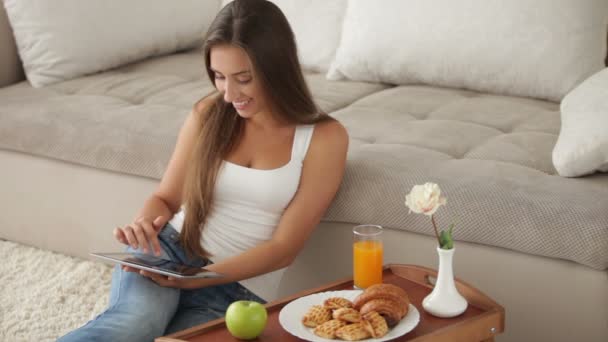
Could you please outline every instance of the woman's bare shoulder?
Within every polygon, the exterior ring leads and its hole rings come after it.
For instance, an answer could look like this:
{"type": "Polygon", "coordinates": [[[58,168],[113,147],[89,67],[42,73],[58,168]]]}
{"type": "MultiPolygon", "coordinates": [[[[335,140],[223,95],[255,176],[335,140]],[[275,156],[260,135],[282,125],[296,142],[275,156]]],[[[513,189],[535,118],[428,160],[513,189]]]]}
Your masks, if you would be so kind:
{"type": "Polygon", "coordinates": [[[206,96],[199,100],[194,104],[192,109],[190,113],[186,119],[182,127],[180,134],[185,138],[181,139],[189,144],[193,144],[195,139],[199,134],[201,129],[204,124],[204,118],[211,109],[215,103],[217,99],[217,94],[215,93],[206,96]]]}
{"type": "Polygon", "coordinates": [[[349,138],[346,128],[338,121],[332,119],[316,123],[306,160],[320,160],[318,161],[337,158],[339,159],[347,154],[349,138]]]}
{"type": "Polygon", "coordinates": [[[315,128],[311,144],[314,144],[322,146],[338,145],[339,146],[347,145],[349,137],[346,128],[337,120],[332,119],[324,121],[315,124],[315,128]]]}
{"type": "Polygon", "coordinates": [[[206,114],[215,103],[217,100],[219,95],[218,93],[214,93],[204,97],[195,103],[193,109],[193,113],[196,113],[198,116],[206,114]]]}

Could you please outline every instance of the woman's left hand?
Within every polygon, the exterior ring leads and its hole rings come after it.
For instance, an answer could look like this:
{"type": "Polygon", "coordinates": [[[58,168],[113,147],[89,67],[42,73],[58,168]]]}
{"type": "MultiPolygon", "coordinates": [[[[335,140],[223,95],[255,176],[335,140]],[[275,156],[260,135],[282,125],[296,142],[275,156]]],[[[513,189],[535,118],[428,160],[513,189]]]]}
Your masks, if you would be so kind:
{"type": "Polygon", "coordinates": [[[148,278],[156,283],[160,286],[181,289],[196,289],[204,286],[200,283],[200,279],[181,279],[163,275],[134,268],[126,266],[123,266],[123,271],[137,273],[144,277],[148,278]]]}

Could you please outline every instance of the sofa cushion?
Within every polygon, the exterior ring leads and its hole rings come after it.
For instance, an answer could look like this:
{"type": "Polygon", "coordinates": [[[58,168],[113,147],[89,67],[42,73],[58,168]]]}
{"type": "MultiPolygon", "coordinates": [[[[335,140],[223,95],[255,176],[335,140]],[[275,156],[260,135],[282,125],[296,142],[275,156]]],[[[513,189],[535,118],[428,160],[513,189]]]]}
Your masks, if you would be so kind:
{"type": "Polygon", "coordinates": [[[560,175],[570,177],[580,176],[598,171],[608,172],[608,67],[588,79],[567,95],[561,103],[562,126],[558,140],[553,151],[553,162],[560,175]]]}
{"type": "Polygon", "coordinates": [[[454,234],[456,239],[501,247],[528,253],[571,260],[599,269],[608,268],[608,213],[608,175],[600,174],[582,179],[566,179],[557,175],[551,160],[551,153],[559,131],[559,105],[551,102],[421,86],[400,86],[375,93],[331,114],[347,127],[351,140],[347,170],[341,189],[326,216],[326,220],[341,222],[370,222],[429,235],[433,234],[432,224],[425,215],[408,215],[408,210],[404,205],[405,195],[414,186],[428,181],[438,183],[449,202],[435,217],[442,229],[455,222],[454,234]]]}
{"type": "Polygon", "coordinates": [[[8,21],[7,15],[3,4],[4,0],[0,0],[0,87],[2,87],[15,83],[24,79],[23,70],[18,55],[12,30],[8,21]]]}
{"type": "Polygon", "coordinates": [[[4,0],[7,12],[27,78],[36,87],[42,86],[119,66],[151,56],[160,55],[191,48],[202,44],[204,33],[219,9],[220,0],[182,0],[174,3],[162,0],[132,0],[128,1],[110,0],[93,2],[76,0],[36,1],[4,0]]]}
{"type": "Polygon", "coordinates": [[[602,0],[513,0],[507,1],[465,0],[461,1],[387,0],[381,2],[354,0],[349,2],[345,16],[342,37],[335,59],[328,73],[330,79],[344,78],[361,81],[376,81],[402,85],[420,83],[519,96],[526,96],[560,101],[566,93],[589,76],[603,68],[606,55],[606,40],[608,21],[608,1],[602,0]]]}
{"type": "MultiPolygon", "coordinates": [[[[169,159],[180,126],[196,101],[214,90],[206,75],[200,50],[195,50],[166,57],[155,58],[125,66],[111,71],[58,83],[42,88],[33,88],[25,82],[0,90],[0,147],[115,171],[155,178],[160,178],[169,159]]],[[[308,77],[312,85],[323,83],[316,88],[321,109],[331,111],[345,106],[357,99],[387,87],[383,85],[353,82],[328,83],[321,74],[313,74],[308,77]]]]}
{"type": "MultiPolygon", "coordinates": [[[[438,183],[449,200],[447,205],[436,217],[442,228],[454,220],[456,239],[506,248],[528,253],[570,260],[599,269],[608,267],[608,213],[608,175],[569,179],[557,176],[551,161],[551,150],[556,141],[560,125],[559,105],[551,102],[424,86],[389,87],[385,85],[360,82],[329,82],[320,74],[306,74],[307,79],[317,102],[347,127],[351,138],[346,174],[341,189],[324,219],[328,221],[380,224],[388,228],[407,230],[429,235],[433,234],[430,222],[420,215],[409,215],[403,203],[405,195],[413,185],[431,181],[438,183]]],[[[170,157],[179,127],[195,101],[213,89],[203,72],[200,50],[151,59],[101,74],[59,83],[40,89],[34,89],[25,82],[0,90],[0,148],[27,153],[107,170],[159,179],[170,157]]]]}

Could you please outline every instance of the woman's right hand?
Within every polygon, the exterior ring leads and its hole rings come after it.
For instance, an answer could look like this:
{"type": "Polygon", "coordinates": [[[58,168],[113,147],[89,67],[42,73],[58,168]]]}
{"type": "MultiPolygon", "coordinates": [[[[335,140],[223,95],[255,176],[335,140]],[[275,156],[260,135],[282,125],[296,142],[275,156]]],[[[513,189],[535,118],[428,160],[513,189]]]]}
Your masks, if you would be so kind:
{"type": "Polygon", "coordinates": [[[130,246],[134,249],[137,249],[141,246],[144,253],[148,253],[149,245],[154,249],[154,255],[160,256],[161,252],[161,248],[157,235],[167,222],[166,218],[162,216],[158,216],[154,220],[144,217],[140,217],[130,224],[123,227],[117,227],[114,231],[114,235],[117,240],[122,243],[130,246]]]}

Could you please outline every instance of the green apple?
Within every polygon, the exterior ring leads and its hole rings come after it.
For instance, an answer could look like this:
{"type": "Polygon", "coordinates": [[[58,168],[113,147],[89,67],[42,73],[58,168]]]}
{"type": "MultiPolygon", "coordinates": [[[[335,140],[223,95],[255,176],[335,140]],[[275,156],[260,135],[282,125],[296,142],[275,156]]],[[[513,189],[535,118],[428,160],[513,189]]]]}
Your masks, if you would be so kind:
{"type": "Polygon", "coordinates": [[[266,326],[267,318],[267,312],[265,307],[260,303],[253,301],[246,301],[245,300],[232,302],[227,309],[225,317],[226,324],[229,331],[233,336],[239,339],[253,339],[260,335],[266,326]]]}

